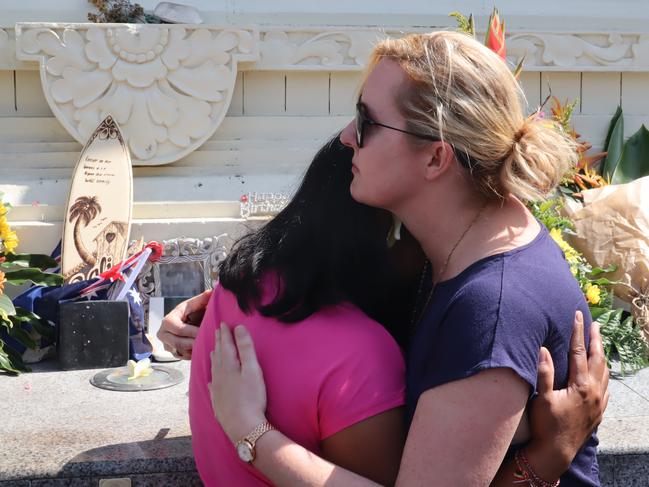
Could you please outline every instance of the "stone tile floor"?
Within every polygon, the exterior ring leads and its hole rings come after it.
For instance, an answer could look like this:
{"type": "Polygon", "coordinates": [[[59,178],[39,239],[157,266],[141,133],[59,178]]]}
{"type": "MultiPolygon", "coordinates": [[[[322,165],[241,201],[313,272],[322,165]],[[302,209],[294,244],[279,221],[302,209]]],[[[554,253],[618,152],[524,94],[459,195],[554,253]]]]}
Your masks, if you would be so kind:
{"type": "Polygon", "coordinates": [[[90,384],[89,379],[102,369],[61,372],[57,369],[57,363],[45,362],[34,367],[34,372],[16,377],[0,376],[0,396],[3,408],[3,419],[0,423],[0,486],[4,486],[3,481],[15,481],[7,485],[55,486],[74,485],[98,485],[98,480],[103,478],[130,477],[133,485],[177,486],[200,485],[193,460],[188,419],[188,391],[189,362],[178,362],[164,365],[181,370],[185,376],[183,382],[170,388],[143,392],[117,392],[99,389],[90,384]]]}
{"type": "MultiPolygon", "coordinates": [[[[0,396],[3,409],[3,419],[0,423],[0,487],[28,486],[98,485],[98,480],[103,478],[130,477],[134,486],[171,486],[200,485],[194,466],[187,415],[188,361],[165,365],[181,370],[186,377],[180,385],[158,391],[121,393],[97,389],[88,382],[98,370],[60,372],[55,363],[38,364],[33,373],[16,377],[0,376],[0,396]]],[[[649,368],[636,374],[610,380],[611,397],[604,421],[600,427],[600,478],[604,487],[649,487],[649,368]]]]}
{"type": "MultiPolygon", "coordinates": [[[[599,446],[600,478],[603,486],[610,487],[631,486],[636,487],[649,487],[649,367],[629,376],[616,376],[609,384],[610,399],[603,423],[599,428],[600,448],[599,446]]],[[[615,365],[613,370],[620,370],[615,365]]]]}

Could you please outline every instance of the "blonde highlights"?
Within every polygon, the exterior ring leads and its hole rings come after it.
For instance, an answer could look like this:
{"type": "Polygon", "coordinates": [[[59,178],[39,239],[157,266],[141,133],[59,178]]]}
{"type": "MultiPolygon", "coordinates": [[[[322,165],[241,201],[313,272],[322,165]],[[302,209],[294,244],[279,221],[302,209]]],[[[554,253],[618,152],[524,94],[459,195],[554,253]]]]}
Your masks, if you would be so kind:
{"type": "Polygon", "coordinates": [[[577,162],[576,144],[558,125],[548,120],[525,116],[523,110],[523,93],[507,65],[497,55],[474,39],[462,33],[441,31],[427,34],[414,34],[401,38],[382,41],[374,48],[368,67],[368,73],[384,58],[397,62],[407,74],[410,83],[394,97],[411,131],[436,136],[452,145],[458,153],[469,155],[471,179],[481,193],[490,198],[502,198],[513,195],[524,201],[543,199],[554,190],[569,167],[577,162]]]}

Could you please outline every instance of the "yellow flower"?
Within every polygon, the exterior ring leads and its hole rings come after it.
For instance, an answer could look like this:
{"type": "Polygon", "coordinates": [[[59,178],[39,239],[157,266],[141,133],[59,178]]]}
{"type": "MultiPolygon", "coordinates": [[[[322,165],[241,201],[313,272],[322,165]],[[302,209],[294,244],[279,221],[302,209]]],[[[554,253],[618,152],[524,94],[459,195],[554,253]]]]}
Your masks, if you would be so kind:
{"type": "Polygon", "coordinates": [[[594,284],[588,283],[585,289],[585,294],[587,301],[591,304],[596,305],[600,303],[601,299],[599,286],[594,284]]]}
{"type": "Polygon", "coordinates": [[[557,244],[561,247],[564,242],[565,244],[565,240],[563,238],[561,230],[558,228],[553,228],[551,229],[550,230],[550,234],[557,244]]]}
{"type": "Polygon", "coordinates": [[[2,236],[3,243],[4,245],[4,249],[6,253],[13,253],[19,242],[16,232],[12,231],[2,236]]]}
{"type": "Polygon", "coordinates": [[[6,282],[5,273],[2,271],[0,271],[0,295],[2,295],[4,291],[4,283],[6,282]]]}
{"type": "Polygon", "coordinates": [[[8,211],[5,205],[0,200],[0,216],[4,217],[7,213],[8,211]]]}
{"type": "Polygon", "coordinates": [[[562,235],[562,231],[558,228],[553,228],[549,231],[551,236],[564,253],[565,257],[569,264],[573,265],[578,263],[580,259],[580,254],[571,246],[564,239],[562,235]]]}
{"type": "Polygon", "coordinates": [[[136,362],[133,360],[129,360],[127,364],[129,371],[130,376],[126,379],[131,380],[150,375],[154,371],[151,365],[150,359],[146,358],[136,362]]]}
{"type": "Polygon", "coordinates": [[[13,253],[19,242],[17,235],[10,227],[4,215],[0,216],[0,238],[4,246],[4,252],[9,253],[13,253]]]}

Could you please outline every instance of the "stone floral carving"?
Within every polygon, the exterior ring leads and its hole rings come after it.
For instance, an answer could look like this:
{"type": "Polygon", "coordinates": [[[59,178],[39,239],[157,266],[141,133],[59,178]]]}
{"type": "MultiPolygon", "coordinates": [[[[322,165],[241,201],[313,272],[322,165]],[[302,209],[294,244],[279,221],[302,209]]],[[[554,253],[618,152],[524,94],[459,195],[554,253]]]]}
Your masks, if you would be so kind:
{"type": "Polygon", "coordinates": [[[13,67],[16,63],[15,54],[15,42],[12,30],[6,29],[0,29],[0,69],[13,67]]]}
{"type": "Polygon", "coordinates": [[[649,60],[646,36],[623,36],[619,34],[582,36],[561,34],[515,34],[508,38],[508,53],[513,57],[526,56],[525,67],[544,67],[553,66],[575,70],[587,71],[593,67],[604,67],[609,66],[617,69],[633,66],[641,66],[649,69],[649,60]]]}
{"type": "Polygon", "coordinates": [[[2,49],[6,48],[9,42],[9,35],[7,31],[3,29],[0,29],[0,48],[2,49]]]}
{"type": "Polygon", "coordinates": [[[260,44],[261,60],[254,67],[259,68],[271,67],[275,69],[307,69],[311,67],[315,67],[342,69],[361,69],[364,65],[374,44],[379,40],[387,36],[386,32],[375,30],[354,30],[346,31],[336,30],[315,32],[309,31],[295,31],[272,30],[263,32],[260,44]]]}
{"type": "MultiPolygon", "coordinates": [[[[634,34],[565,34],[543,33],[516,33],[508,36],[508,51],[511,62],[515,62],[525,54],[525,68],[543,71],[547,69],[589,71],[616,70],[649,71],[649,36],[634,34]]],[[[260,44],[261,59],[251,69],[298,70],[359,70],[363,68],[373,46],[378,40],[404,35],[405,31],[361,30],[345,30],[336,29],[319,31],[289,30],[268,30],[262,32],[260,44]]],[[[478,38],[482,38],[485,33],[478,33],[478,38]]]]}
{"type": "Polygon", "coordinates": [[[633,57],[634,61],[634,65],[645,67],[649,67],[649,35],[640,35],[637,43],[632,46],[633,57]]]}
{"type": "Polygon", "coordinates": [[[102,25],[82,24],[62,26],[52,25],[17,24],[17,55],[20,59],[40,61],[41,77],[46,98],[55,116],[78,141],[83,143],[105,116],[111,114],[122,128],[135,163],[148,165],[168,163],[179,159],[199,146],[214,133],[227,111],[234,87],[238,61],[255,61],[258,57],[256,33],[250,30],[163,25],[102,25]]]}

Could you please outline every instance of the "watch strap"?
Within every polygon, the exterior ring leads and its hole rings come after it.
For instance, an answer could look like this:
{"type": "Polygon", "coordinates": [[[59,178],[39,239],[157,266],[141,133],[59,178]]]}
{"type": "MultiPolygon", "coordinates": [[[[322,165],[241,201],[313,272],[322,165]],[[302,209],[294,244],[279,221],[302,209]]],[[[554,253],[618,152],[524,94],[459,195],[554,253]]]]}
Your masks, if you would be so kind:
{"type": "Polygon", "coordinates": [[[254,448],[257,441],[262,435],[269,431],[276,429],[269,421],[265,420],[254,428],[249,434],[244,437],[244,440],[248,441],[252,446],[254,448]]]}

